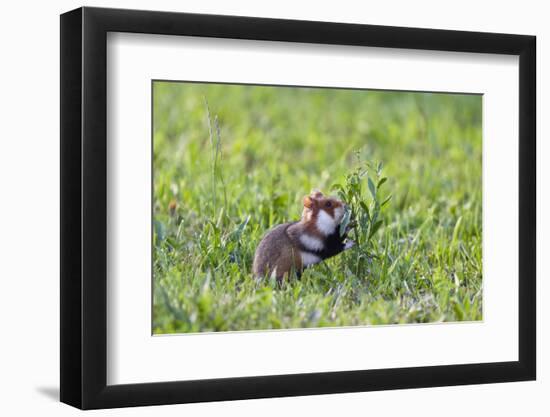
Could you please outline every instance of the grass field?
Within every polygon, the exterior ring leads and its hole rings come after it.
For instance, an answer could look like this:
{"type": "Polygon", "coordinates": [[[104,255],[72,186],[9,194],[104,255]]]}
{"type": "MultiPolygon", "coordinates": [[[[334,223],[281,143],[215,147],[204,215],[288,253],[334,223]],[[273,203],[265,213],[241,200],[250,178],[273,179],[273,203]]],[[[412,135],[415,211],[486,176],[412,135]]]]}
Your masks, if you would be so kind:
{"type": "Polygon", "coordinates": [[[153,112],[154,174],[153,333],[174,333],[482,320],[482,141],[480,96],[327,89],[308,89],[155,82],[153,112]],[[278,286],[275,282],[254,280],[251,273],[254,251],[262,236],[274,225],[300,218],[302,197],[315,188],[330,194],[332,185],[340,184],[340,194],[353,197],[357,214],[379,210],[378,219],[368,219],[356,236],[359,246],[305,271],[301,278],[278,286]],[[361,179],[353,173],[362,168],[361,179]]]}

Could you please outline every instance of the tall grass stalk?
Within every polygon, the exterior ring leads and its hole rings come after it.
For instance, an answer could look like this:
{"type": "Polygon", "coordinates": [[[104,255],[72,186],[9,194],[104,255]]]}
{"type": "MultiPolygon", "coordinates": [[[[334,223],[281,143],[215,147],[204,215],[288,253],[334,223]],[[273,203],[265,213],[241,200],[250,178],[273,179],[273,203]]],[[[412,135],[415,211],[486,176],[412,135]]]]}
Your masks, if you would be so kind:
{"type": "Polygon", "coordinates": [[[218,224],[220,224],[222,215],[226,214],[227,200],[227,195],[225,183],[223,176],[223,171],[220,166],[221,160],[221,137],[219,120],[217,115],[214,116],[214,121],[212,124],[212,119],[208,102],[205,96],[204,99],[209,135],[209,139],[211,150],[211,159],[210,163],[211,167],[212,195],[212,204],[214,217],[219,219],[218,224]],[[217,200],[217,179],[220,180],[222,187],[224,202],[221,213],[218,213],[217,200]],[[212,125],[214,123],[215,135],[214,134],[212,125]]]}

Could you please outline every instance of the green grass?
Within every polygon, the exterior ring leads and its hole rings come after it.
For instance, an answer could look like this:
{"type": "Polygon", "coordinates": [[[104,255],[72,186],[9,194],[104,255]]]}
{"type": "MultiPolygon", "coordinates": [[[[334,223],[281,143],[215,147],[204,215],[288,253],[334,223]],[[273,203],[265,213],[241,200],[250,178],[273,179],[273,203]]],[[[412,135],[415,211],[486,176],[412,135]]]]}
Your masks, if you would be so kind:
{"type": "MultiPolygon", "coordinates": [[[[307,89],[154,82],[154,201],[153,332],[158,333],[222,331],[482,320],[482,283],[481,96],[326,89],[307,89]],[[377,163],[384,163],[380,176],[388,177],[376,196],[379,203],[392,196],[379,212],[380,224],[370,240],[343,254],[306,270],[301,279],[279,286],[271,281],[256,282],[251,273],[254,251],[262,236],[275,224],[300,219],[302,197],[316,187],[328,193],[333,184],[341,184],[343,193],[350,191],[346,178],[367,161],[375,165],[367,173],[375,180],[377,163]]],[[[375,207],[365,176],[358,183],[356,197],[375,207]]]]}

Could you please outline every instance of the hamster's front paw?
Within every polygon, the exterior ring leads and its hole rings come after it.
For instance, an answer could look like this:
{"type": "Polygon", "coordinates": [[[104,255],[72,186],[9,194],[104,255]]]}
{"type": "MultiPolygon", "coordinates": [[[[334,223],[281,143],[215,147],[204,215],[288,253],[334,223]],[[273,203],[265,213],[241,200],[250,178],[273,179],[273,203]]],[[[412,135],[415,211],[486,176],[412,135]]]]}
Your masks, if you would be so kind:
{"type": "Polygon", "coordinates": [[[350,249],[355,246],[355,242],[353,240],[350,240],[346,241],[346,242],[344,246],[344,250],[346,250],[350,249]]]}

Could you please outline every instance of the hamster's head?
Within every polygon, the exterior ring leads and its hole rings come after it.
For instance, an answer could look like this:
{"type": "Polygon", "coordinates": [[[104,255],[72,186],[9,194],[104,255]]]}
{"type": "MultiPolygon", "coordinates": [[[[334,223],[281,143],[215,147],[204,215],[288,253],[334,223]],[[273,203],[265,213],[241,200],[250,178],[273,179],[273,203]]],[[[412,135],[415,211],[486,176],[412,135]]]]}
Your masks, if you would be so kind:
{"type": "Polygon", "coordinates": [[[335,197],[322,195],[323,193],[319,191],[313,191],[311,194],[304,197],[303,202],[304,207],[302,215],[302,221],[314,224],[319,232],[325,235],[329,235],[333,233],[342,220],[346,209],[346,204],[341,200],[335,197]]]}

